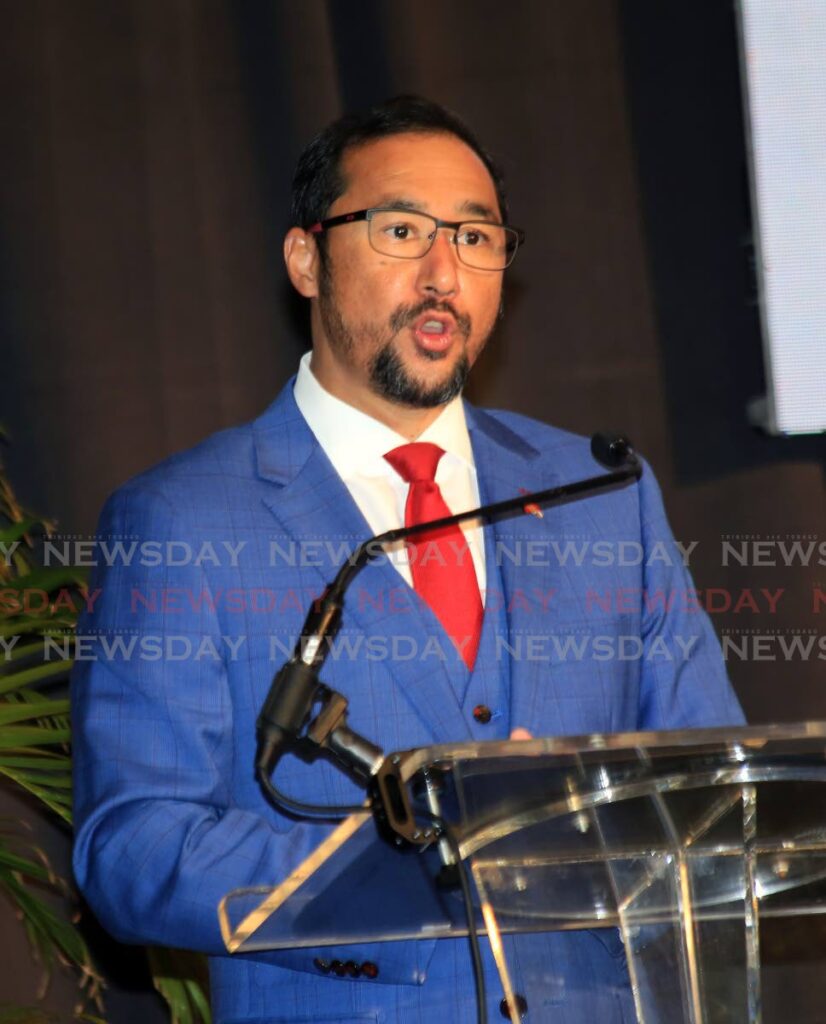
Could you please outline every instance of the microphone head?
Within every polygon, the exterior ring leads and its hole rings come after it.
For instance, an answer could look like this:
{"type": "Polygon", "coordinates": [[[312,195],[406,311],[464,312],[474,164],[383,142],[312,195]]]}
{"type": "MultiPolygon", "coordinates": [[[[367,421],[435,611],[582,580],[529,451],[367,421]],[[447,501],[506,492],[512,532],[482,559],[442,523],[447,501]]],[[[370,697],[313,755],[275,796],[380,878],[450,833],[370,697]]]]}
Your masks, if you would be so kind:
{"type": "Polygon", "coordinates": [[[609,469],[616,469],[636,460],[634,450],[628,438],[623,433],[599,432],[593,435],[591,439],[591,452],[594,458],[605,467],[609,469]]]}

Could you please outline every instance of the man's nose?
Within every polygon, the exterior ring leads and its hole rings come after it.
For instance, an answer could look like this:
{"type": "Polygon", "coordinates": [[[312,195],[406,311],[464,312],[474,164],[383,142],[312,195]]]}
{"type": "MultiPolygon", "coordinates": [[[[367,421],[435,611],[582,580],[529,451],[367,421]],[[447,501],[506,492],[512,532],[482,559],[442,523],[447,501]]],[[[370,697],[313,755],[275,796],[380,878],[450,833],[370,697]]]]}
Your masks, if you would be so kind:
{"type": "Polygon", "coordinates": [[[442,296],[455,295],[460,291],[459,268],[459,259],[453,239],[456,230],[448,228],[441,228],[436,231],[436,235],[431,248],[419,262],[418,286],[421,291],[442,296]]]}

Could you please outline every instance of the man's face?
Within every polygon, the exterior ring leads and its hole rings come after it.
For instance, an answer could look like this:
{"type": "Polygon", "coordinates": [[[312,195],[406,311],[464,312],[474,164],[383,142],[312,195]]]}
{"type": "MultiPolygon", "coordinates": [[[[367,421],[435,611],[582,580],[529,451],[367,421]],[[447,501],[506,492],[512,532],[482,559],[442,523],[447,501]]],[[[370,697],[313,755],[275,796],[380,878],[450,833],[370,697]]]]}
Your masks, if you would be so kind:
{"type": "MultiPolygon", "coordinates": [[[[377,253],[369,244],[366,221],[331,228],[325,237],[327,261],[319,273],[318,301],[313,318],[313,366],[325,387],[344,400],[369,411],[377,399],[413,408],[432,408],[446,403],[460,391],[467,375],[495,325],[501,300],[502,273],[469,268],[459,260],[449,229],[440,229],[431,250],[421,259],[402,259],[377,253]]],[[[376,206],[404,205],[452,222],[464,219],[500,220],[494,183],[480,158],[458,138],[445,134],[403,134],[369,142],[345,154],[342,168],[347,188],[328,211],[327,217],[376,206]]]]}

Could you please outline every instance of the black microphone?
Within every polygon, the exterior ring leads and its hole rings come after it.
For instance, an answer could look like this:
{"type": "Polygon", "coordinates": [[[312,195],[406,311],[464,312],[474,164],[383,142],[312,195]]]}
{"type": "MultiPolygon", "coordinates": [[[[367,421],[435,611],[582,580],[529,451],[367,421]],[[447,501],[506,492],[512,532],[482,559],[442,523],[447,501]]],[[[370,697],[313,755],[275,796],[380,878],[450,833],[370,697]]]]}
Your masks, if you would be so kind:
{"type": "Polygon", "coordinates": [[[313,706],[319,698],[323,687],[318,678],[318,672],[325,659],[329,641],[337,632],[341,617],[343,593],[336,597],[331,586],[313,603],[292,656],[276,675],[257,719],[256,728],[258,739],[256,770],[271,772],[279,757],[299,739],[309,719],[313,706]]]}
{"type": "MultiPolygon", "coordinates": [[[[256,773],[270,775],[279,758],[301,738],[315,703],[332,692],[319,681],[318,674],[329,650],[329,643],[339,628],[345,592],[354,578],[368,562],[385,552],[384,545],[472,519],[481,519],[490,522],[508,515],[536,512],[538,506],[557,504],[641,477],[642,467],[629,441],[622,434],[594,434],[591,443],[592,456],[612,472],[549,489],[516,497],[431,521],[387,531],[363,542],[339,570],[333,582],[311,608],[292,656],[275,676],[256,723],[258,742],[256,760],[256,773]]],[[[370,751],[369,759],[366,755],[356,767],[369,773],[377,763],[372,752],[377,749],[365,741],[370,751]]],[[[348,742],[361,739],[348,732],[348,742]]]]}
{"type": "Polygon", "coordinates": [[[636,457],[630,442],[624,435],[617,433],[610,433],[598,432],[591,437],[591,452],[594,458],[607,468],[612,469],[620,467],[631,459],[636,457]]]}

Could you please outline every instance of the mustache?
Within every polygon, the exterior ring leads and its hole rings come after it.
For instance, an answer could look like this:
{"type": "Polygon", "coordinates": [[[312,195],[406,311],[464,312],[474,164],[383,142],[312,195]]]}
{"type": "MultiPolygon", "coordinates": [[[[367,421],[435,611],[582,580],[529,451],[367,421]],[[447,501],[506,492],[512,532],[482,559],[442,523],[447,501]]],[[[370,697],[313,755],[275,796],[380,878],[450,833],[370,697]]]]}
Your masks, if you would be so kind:
{"type": "Polygon", "coordinates": [[[428,299],[414,306],[399,306],[390,317],[390,326],[395,333],[410,325],[424,313],[429,312],[448,314],[453,317],[460,332],[467,339],[471,331],[472,325],[471,317],[466,314],[460,314],[450,302],[428,299]]]}

